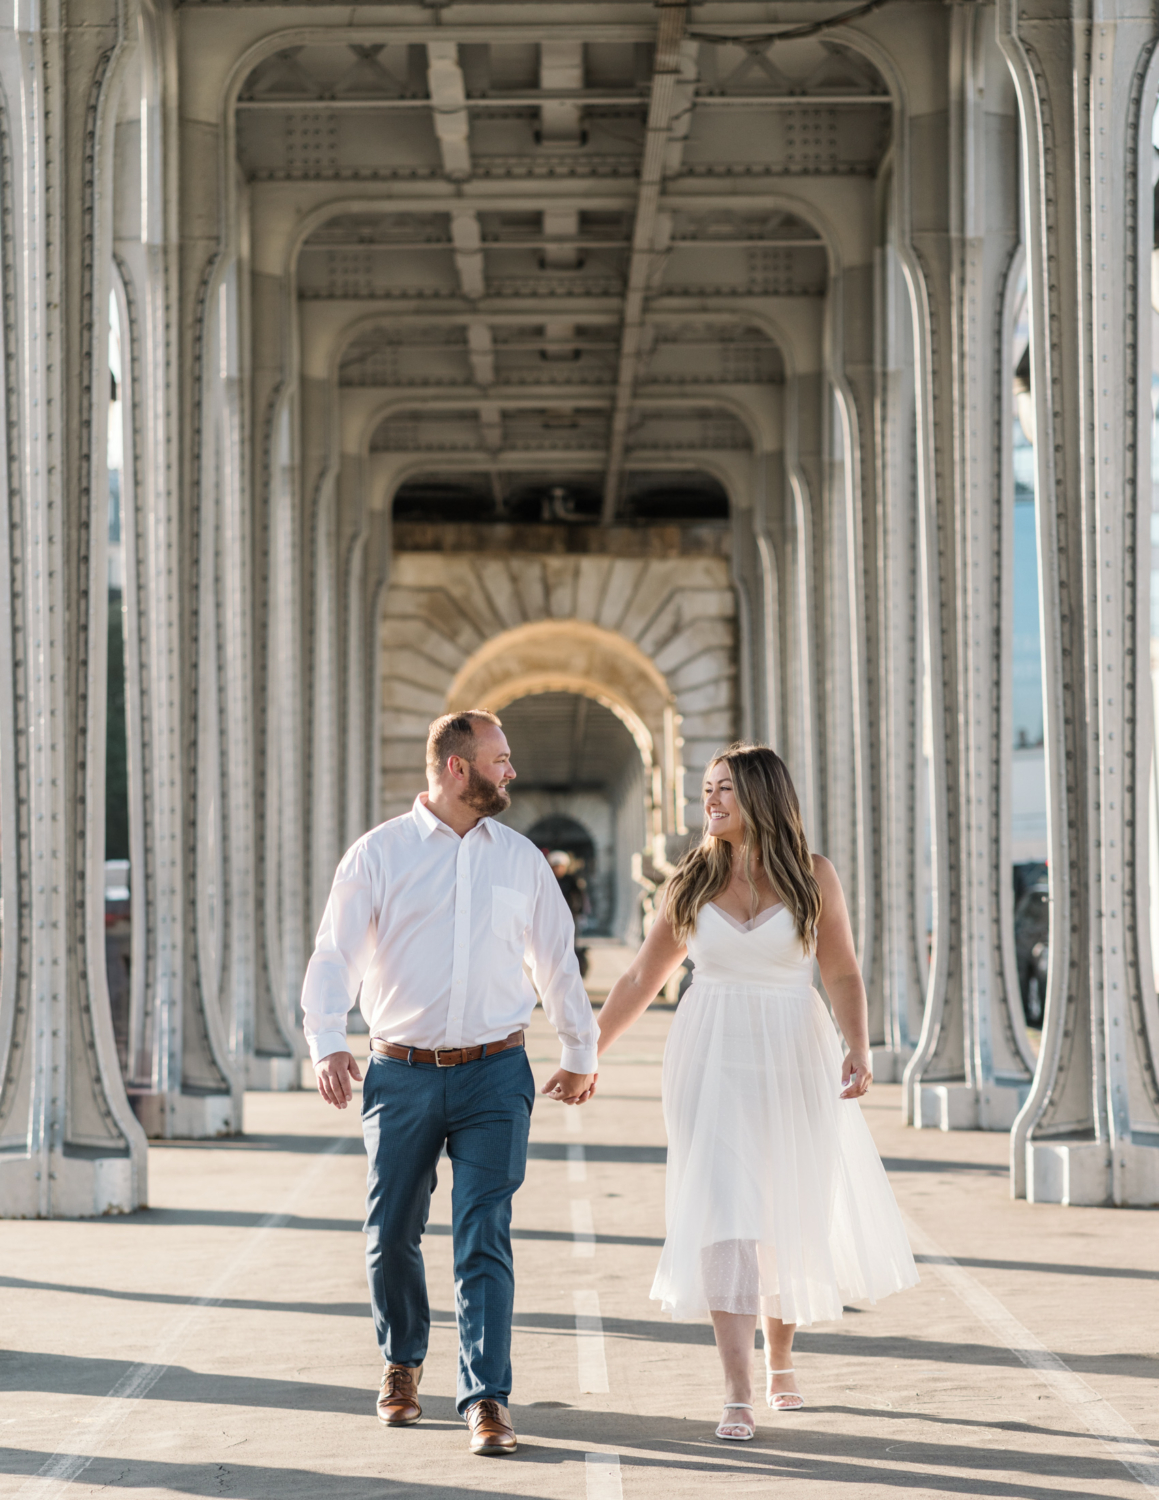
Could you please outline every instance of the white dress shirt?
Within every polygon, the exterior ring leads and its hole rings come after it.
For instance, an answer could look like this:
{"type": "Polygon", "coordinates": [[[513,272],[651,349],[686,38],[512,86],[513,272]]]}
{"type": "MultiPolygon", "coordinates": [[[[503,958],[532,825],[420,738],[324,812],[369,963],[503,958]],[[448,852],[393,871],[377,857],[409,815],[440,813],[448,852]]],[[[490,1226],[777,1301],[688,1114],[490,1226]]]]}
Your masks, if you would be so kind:
{"type": "Polygon", "coordinates": [[[596,1071],[598,1030],[574,954],[574,921],[546,859],[526,837],[485,817],[462,838],[430,811],[422,793],[408,812],[365,834],[345,855],[338,868],[303,984],[304,1030],[314,1062],[347,1048],[346,1017],[361,987],[361,1008],[373,1037],[425,1049],[452,1049],[500,1040],[529,1023],[538,993],[562,1044],[561,1067],[580,1075],[596,1071]],[[535,982],[533,989],[523,968],[525,958],[535,982]]]}

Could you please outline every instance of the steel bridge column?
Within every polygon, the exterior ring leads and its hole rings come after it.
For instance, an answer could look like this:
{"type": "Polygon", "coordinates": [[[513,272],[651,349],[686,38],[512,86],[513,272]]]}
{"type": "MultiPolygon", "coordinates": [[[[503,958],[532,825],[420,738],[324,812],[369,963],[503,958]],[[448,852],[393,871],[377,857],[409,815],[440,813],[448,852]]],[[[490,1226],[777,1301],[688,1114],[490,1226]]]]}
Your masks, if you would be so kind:
{"type": "Polygon", "coordinates": [[[950,408],[940,438],[948,465],[941,507],[943,575],[941,688],[945,723],[957,746],[955,764],[946,772],[949,825],[956,833],[948,858],[956,915],[953,1006],[931,1003],[907,1079],[913,1091],[913,1124],[926,1127],[1008,1129],[1027,1092],[1033,1066],[1013,977],[1006,797],[1009,732],[1003,694],[1008,652],[1006,582],[1011,557],[1005,516],[1011,501],[1006,455],[1011,440],[1009,342],[1005,326],[1006,285],[1017,247],[1018,221],[1013,106],[1006,67],[995,43],[995,13],[991,6],[956,6],[951,15],[949,42],[948,225],[943,266],[949,337],[938,342],[950,408]]]}
{"type": "Polygon", "coordinates": [[[1012,1130],[1013,1191],[1038,1202],[1142,1204],[1159,1201],[1159,1018],[1148,935],[1148,781],[1152,752],[1146,595],[1137,561],[1149,545],[1148,467],[1149,386],[1150,114],[1155,101],[1153,12],[1122,0],[1091,4],[1002,0],[999,38],[1014,75],[1022,123],[1026,189],[1044,661],[1051,916],[1049,969],[1042,1046],[1031,1093],[1012,1130]]]}
{"type": "Polygon", "coordinates": [[[15,1216],[91,1215],[136,1209],[145,1199],[146,1145],[120,1078],[105,979],[103,845],[107,492],[104,456],[111,234],[109,194],[114,120],[110,105],[122,41],[116,6],[97,2],[80,25],[69,26],[56,5],[16,4],[14,21],[0,29],[0,82],[6,107],[4,152],[5,444],[4,526],[0,534],[0,599],[6,618],[0,634],[0,833],[4,891],[0,1000],[0,1214],[15,1216]]]}

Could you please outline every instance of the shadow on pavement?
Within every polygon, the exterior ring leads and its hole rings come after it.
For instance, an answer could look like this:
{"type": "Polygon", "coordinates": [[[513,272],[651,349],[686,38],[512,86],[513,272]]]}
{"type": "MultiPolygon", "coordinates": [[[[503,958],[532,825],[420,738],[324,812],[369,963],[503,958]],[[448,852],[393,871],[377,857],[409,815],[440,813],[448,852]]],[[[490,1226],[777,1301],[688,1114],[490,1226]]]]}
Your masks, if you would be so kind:
{"type": "MultiPolygon", "coordinates": [[[[264,1406],[294,1410],[358,1412],[365,1398],[360,1389],[225,1373],[201,1373],[174,1364],[158,1381],[156,1399],[213,1404],[264,1406]]],[[[797,1336],[798,1351],[849,1359],[908,1360],[951,1367],[1018,1368],[1020,1363],[1011,1351],[993,1346],[900,1337],[878,1337],[844,1332],[822,1333],[804,1329],[797,1336]]],[[[7,1350],[0,1357],[0,1390],[105,1395],[134,1365],[133,1361],[7,1350]]],[[[709,1325],[604,1317],[604,1336],[667,1345],[712,1346],[713,1332],[709,1325]]],[[[1096,1356],[1068,1353],[1059,1356],[1077,1373],[1159,1379],[1159,1358],[1127,1354],[1096,1356]]],[[[524,1332],[575,1335],[573,1314],[529,1312],[515,1314],[512,1326],[524,1332]]],[[[451,1311],[432,1309],[431,1323],[446,1325],[455,1322],[451,1311]]]]}
{"type": "MultiPolygon", "coordinates": [[[[982,1496],[1057,1497],[1060,1491],[1047,1483],[1040,1486],[974,1477],[992,1471],[1024,1473],[1048,1481],[1052,1476],[1108,1482],[1123,1480],[1127,1473],[1117,1462],[1097,1452],[1084,1456],[1026,1452],[991,1442],[948,1443],[901,1439],[894,1430],[877,1437],[820,1430],[809,1425],[809,1413],[788,1419],[761,1412],[757,1439],[751,1444],[726,1446],[711,1437],[717,1411],[703,1421],[619,1413],[551,1410],[514,1406],[512,1413],[525,1453],[558,1463],[560,1449],[534,1449],[535,1438],[571,1442],[585,1452],[585,1441],[618,1451],[622,1469],[668,1467],[683,1473],[693,1470],[747,1472],[756,1477],[792,1476],[848,1486],[882,1486],[982,1496]],[[938,1474],[938,1467],[974,1473],[938,1474]],[[906,1464],[905,1470],[889,1469],[890,1465],[906,1464]]],[[[860,1412],[859,1417],[882,1415],[922,1422],[921,1412],[860,1412]]],[[[813,1408],[815,1414],[845,1413],[850,1407],[813,1408]]],[[[1086,1431],[1057,1434],[1091,1442],[1096,1442],[1086,1431]]]]}
{"type": "MultiPolygon", "coordinates": [[[[0,1276],[0,1288],[40,1291],[165,1305],[192,1306],[198,1299],[192,1296],[173,1293],[151,1292],[39,1281],[16,1277],[0,1276]]],[[[222,1297],[214,1299],[213,1306],[229,1310],[245,1310],[348,1317],[370,1317],[370,1302],[324,1303],[222,1297]]]]}
{"type": "Polygon", "coordinates": [[[343,1151],[334,1152],[338,1155],[349,1154],[364,1149],[361,1136],[286,1134],[246,1134],[208,1139],[150,1139],[149,1148],[156,1151],[176,1150],[243,1151],[248,1150],[278,1152],[297,1154],[319,1154],[333,1150],[335,1140],[344,1139],[349,1143],[343,1151]]]}
{"type": "MultiPolygon", "coordinates": [[[[80,1477],[88,1489],[146,1491],[152,1494],[179,1494],[214,1497],[239,1497],[243,1500],[281,1500],[289,1495],[317,1500],[319,1496],[332,1496],[339,1500],[460,1500],[466,1491],[461,1484],[425,1483],[419,1480],[397,1481],[376,1473],[359,1476],[313,1469],[227,1462],[184,1463],[142,1460],[101,1454],[93,1458],[80,1477]]],[[[45,1458],[44,1454],[0,1447],[0,1473],[22,1476],[35,1474],[45,1458]]],[[[546,1500],[528,1493],[525,1500],[546,1500]]]]}
{"type": "MultiPolygon", "coordinates": [[[[152,1150],[246,1151],[319,1154],[332,1149],[336,1139],[345,1139],[348,1144],[340,1154],[354,1154],[362,1149],[361,1136],[273,1134],[247,1135],[211,1139],[159,1140],[149,1142],[152,1150]]],[[[998,1163],[886,1156],[881,1159],[888,1172],[934,1174],[968,1172],[1007,1175],[1008,1166],[998,1163]]],[[[588,1162],[622,1164],[666,1164],[667,1148],[663,1145],[618,1145],[583,1142],[584,1154],[588,1162]]],[[[568,1159],[569,1143],[534,1141],[528,1144],[529,1160],[563,1161],[568,1159]]]]}
{"type": "MultiPolygon", "coordinates": [[[[1012,1450],[997,1443],[949,1443],[899,1439],[894,1431],[875,1437],[827,1432],[808,1425],[808,1416],[762,1424],[756,1441],[739,1450],[713,1441],[710,1418],[700,1421],[604,1412],[512,1407],[520,1442],[519,1455],[500,1461],[509,1465],[583,1463],[587,1451],[617,1451],[622,1471],[681,1479],[694,1473],[757,1480],[794,1477],[844,1487],[847,1494],[874,1488],[1019,1500],[1055,1500],[1061,1491],[1051,1480],[1078,1481],[1113,1482],[1123,1479],[1125,1471],[1111,1459],[1012,1450]],[[1039,1483],[987,1478],[988,1471],[1023,1473],[1039,1483]]],[[[443,1485],[393,1479],[386,1473],[356,1476],[303,1468],[217,1462],[186,1464],[96,1455],[84,1473],[87,1485],[211,1496],[230,1495],[262,1500],[268,1496],[339,1494],[346,1500],[378,1500],[384,1496],[439,1500],[466,1493],[461,1480],[443,1485]]],[[[427,1399],[428,1421],[418,1428],[388,1435],[383,1461],[421,1463],[424,1429],[442,1433],[461,1426],[449,1398],[427,1399]]],[[[0,1472],[30,1476],[45,1462],[45,1453],[0,1447],[0,1472]]],[[[922,1422],[922,1413],[889,1412],[889,1418],[922,1422]]],[[[349,1391],[359,1411],[366,1412],[367,1392],[349,1391]]],[[[834,1407],[815,1410],[832,1414],[855,1410],[834,1407]]],[[[351,1410],[345,1400],[324,1410],[351,1410]]],[[[438,1458],[447,1459],[445,1443],[439,1442],[438,1458]]],[[[487,1490],[497,1476],[487,1474],[487,1490]]]]}
{"type": "MultiPolygon", "coordinates": [[[[584,1158],[591,1163],[644,1164],[665,1164],[667,1159],[667,1146],[589,1144],[583,1141],[584,1158]]],[[[528,1160],[567,1161],[570,1144],[560,1142],[532,1142],[528,1145],[528,1160]]]]}
{"type": "MultiPolygon", "coordinates": [[[[964,1267],[1025,1271],[1037,1273],[1145,1280],[1159,1280],[1159,1270],[1138,1268],[1009,1260],[955,1256],[957,1264],[964,1267]]],[[[915,1260],[920,1263],[934,1258],[915,1254],[915,1260]]]]}
{"type": "MultiPolygon", "coordinates": [[[[178,1209],[148,1209],[113,1219],[85,1220],[84,1223],[145,1226],[194,1226],[252,1228],[261,1225],[270,1215],[256,1211],[182,1208],[178,1209]]],[[[347,1233],[363,1233],[362,1219],[319,1218],[293,1215],[280,1216],[279,1229],[347,1233]]],[[[513,1227],[510,1234],[513,1240],[552,1241],[571,1244],[574,1240],[573,1232],[513,1227]]],[[[596,1234],[595,1244],[636,1246],[660,1248],[664,1237],[596,1234]]],[[[452,1235],[451,1225],[429,1223],[424,1234],[443,1237],[452,1235]]]]}

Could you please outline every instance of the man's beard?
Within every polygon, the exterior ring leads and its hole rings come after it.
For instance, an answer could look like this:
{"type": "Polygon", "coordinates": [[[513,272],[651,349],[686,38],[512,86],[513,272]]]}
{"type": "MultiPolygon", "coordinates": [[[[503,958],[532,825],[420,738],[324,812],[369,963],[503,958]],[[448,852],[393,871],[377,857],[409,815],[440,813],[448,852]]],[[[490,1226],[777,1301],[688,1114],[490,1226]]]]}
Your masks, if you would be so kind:
{"type": "Polygon", "coordinates": [[[460,795],[462,802],[481,816],[493,816],[505,810],[510,806],[511,798],[506,788],[490,781],[479,773],[473,765],[469,765],[467,787],[460,795]]]}

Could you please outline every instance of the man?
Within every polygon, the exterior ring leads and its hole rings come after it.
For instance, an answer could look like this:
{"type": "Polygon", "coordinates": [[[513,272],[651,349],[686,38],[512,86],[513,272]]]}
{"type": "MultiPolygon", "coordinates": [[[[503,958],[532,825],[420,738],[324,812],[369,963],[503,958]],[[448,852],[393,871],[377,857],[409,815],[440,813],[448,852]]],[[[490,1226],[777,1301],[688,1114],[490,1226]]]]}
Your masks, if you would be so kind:
{"type": "Polygon", "coordinates": [[[526,958],[544,1007],[562,1042],[561,1066],[542,1091],[567,1104],[580,1105],[595,1091],[596,1024],[575,963],[573,920],[547,863],[533,844],[492,818],[511,804],[507,786],[516,777],[499,719],[482,709],[438,718],[430,727],[427,745],[427,788],[408,813],[373,829],[349,850],[338,868],[302,989],[305,1027],[321,1096],[344,1109],[361,1074],[346,1044],[346,1017],[359,990],[373,1049],[363,1089],[363,1129],[368,1156],[367,1265],[374,1320],[385,1368],[377,1403],[379,1419],[389,1426],[411,1426],[422,1416],[417,1394],[428,1344],[429,1312],[420,1243],[444,1143],[453,1166],[452,1230],[459,1351],[457,1407],[469,1426],[471,1451],[488,1456],[515,1452],[516,1438],[508,1412],[513,1271],[510,1237],[511,1198],[524,1177],[534,1086],[522,1040],[536,1000],[522,968],[526,958]]]}

